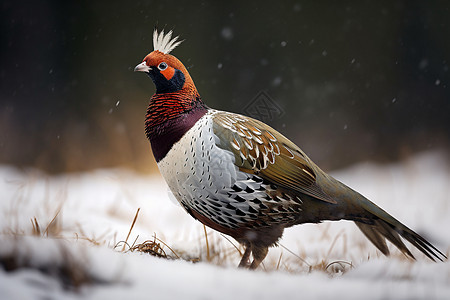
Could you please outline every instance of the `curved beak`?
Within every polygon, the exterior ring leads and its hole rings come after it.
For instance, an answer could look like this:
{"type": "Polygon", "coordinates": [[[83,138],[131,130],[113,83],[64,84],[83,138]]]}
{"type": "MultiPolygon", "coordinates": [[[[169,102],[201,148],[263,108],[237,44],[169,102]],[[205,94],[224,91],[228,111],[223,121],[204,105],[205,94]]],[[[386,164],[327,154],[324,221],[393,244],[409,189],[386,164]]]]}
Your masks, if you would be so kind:
{"type": "Polygon", "coordinates": [[[148,66],[147,66],[145,61],[139,64],[135,67],[134,72],[145,72],[147,73],[152,69],[148,66]]]}

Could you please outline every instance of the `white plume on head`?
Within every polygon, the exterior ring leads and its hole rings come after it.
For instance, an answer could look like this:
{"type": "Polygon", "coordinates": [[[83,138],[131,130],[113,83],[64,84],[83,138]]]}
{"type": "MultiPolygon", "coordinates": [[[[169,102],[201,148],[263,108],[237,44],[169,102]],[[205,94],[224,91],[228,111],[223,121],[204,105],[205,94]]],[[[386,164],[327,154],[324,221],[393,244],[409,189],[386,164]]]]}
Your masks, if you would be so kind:
{"type": "Polygon", "coordinates": [[[177,36],[172,39],[171,40],[172,34],[172,30],[170,31],[166,34],[164,34],[164,30],[163,30],[158,34],[157,30],[155,28],[153,35],[153,39],[154,51],[159,51],[165,54],[169,53],[180,44],[181,44],[182,41],[177,41],[179,37],[180,36],[177,36]]]}

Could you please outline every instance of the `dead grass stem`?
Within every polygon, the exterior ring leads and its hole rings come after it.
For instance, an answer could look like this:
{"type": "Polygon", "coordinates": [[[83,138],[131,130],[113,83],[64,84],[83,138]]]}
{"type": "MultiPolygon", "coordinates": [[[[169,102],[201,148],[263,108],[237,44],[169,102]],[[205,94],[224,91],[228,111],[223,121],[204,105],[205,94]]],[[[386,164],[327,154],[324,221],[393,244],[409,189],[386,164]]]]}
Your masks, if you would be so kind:
{"type": "Polygon", "coordinates": [[[140,208],[138,208],[136,212],[135,216],[130,227],[128,234],[125,240],[125,242],[123,246],[122,251],[126,250],[125,249],[125,245],[126,245],[133,228],[134,228],[134,226],[138,217],[140,210],[140,208]]]}

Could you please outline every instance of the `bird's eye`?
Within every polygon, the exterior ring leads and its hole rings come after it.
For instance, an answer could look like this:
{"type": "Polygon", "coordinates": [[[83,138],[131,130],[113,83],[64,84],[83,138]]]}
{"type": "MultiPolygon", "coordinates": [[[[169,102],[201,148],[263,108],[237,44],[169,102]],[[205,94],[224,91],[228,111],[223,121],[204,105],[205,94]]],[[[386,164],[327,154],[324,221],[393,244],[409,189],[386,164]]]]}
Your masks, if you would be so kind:
{"type": "Polygon", "coordinates": [[[162,62],[158,65],[158,69],[161,71],[165,71],[163,70],[167,69],[168,65],[164,62],[162,62]]]}

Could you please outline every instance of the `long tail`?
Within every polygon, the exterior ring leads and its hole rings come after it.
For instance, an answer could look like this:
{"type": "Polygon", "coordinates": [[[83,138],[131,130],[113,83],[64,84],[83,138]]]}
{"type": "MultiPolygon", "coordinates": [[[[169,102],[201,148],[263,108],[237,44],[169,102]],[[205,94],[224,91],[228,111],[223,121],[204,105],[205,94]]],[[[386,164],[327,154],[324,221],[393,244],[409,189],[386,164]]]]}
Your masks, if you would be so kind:
{"type": "Polygon", "coordinates": [[[411,258],[415,259],[413,255],[405,245],[400,237],[404,238],[418,249],[429,258],[434,261],[438,260],[443,261],[448,258],[444,254],[424,238],[404,225],[396,219],[372,202],[366,199],[365,199],[360,203],[369,215],[369,219],[367,220],[355,221],[355,223],[370,241],[384,254],[388,256],[389,254],[389,250],[386,244],[386,239],[392,243],[403,253],[411,258]]]}

